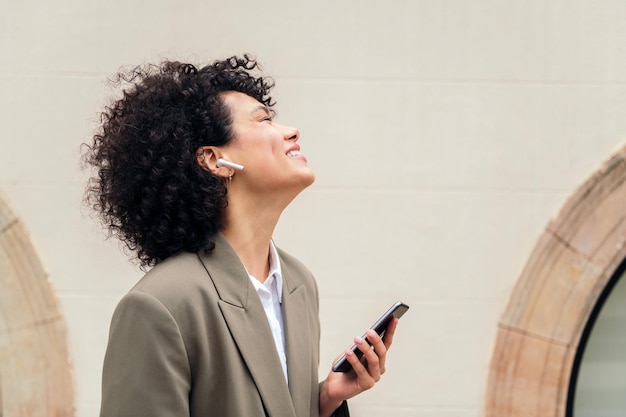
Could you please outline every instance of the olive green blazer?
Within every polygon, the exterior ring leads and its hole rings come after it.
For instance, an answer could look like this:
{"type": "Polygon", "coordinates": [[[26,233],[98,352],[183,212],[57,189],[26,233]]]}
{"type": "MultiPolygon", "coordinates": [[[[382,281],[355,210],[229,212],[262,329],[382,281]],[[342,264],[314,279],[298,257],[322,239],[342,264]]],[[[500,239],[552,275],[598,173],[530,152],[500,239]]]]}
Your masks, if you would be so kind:
{"type": "Polygon", "coordinates": [[[143,277],[120,302],[113,315],[103,370],[101,417],[211,417],[254,417],[259,416],[282,417],[317,417],[319,396],[318,375],[319,343],[318,292],[313,276],[298,260],[279,250],[283,278],[283,294],[282,303],[285,331],[289,384],[285,380],[264,310],[244,267],[225,238],[218,233],[214,250],[209,253],[185,253],[174,256],[156,266],[143,277]]]}

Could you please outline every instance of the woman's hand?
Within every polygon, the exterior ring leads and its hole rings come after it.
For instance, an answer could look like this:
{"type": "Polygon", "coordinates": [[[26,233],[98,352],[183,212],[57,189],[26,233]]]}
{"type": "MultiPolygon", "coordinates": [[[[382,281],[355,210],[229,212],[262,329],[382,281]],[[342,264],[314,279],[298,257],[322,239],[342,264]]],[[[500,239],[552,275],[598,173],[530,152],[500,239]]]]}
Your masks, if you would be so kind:
{"type": "Polygon", "coordinates": [[[352,370],[344,373],[331,371],[320,387],[320,417],[329,417],[340,406],[343,401],[353,397],[371,388],[378,382],[385,371],[386,354],[392,343],[398,321],[395,317],[387,328],[383,338],[379,337],[377,333],[370,329],[367,333],[367,338],[371,346],[366,341],[359,337],[354,338],[354,343],[363,354],[361,360],[348,348],[345,353],[347,360],[352,366],[352,370]]]}

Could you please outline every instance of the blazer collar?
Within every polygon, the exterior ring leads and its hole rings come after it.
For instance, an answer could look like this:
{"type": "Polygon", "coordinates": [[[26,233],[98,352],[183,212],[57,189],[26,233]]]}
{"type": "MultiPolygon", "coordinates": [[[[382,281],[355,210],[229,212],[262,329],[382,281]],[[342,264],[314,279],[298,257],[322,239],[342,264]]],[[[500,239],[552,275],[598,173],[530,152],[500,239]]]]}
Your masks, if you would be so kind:
{"type": "MultiPolygon", "coordinates": [[[[261,302],[254,289],[245,268],[223,234],[219,233],[215,237],[215,248],[211,252],[198,254],[220,298],[218,304],[234,340],[238,347],[259,392],[269,417],[293,417],[297,415],[284,377],[269,325],[261,302]],[[259,341],[270,341],[267,343],[259,343],[259,341]]],[[[289,369],[290,380],[293,374],[289,369]]]]}

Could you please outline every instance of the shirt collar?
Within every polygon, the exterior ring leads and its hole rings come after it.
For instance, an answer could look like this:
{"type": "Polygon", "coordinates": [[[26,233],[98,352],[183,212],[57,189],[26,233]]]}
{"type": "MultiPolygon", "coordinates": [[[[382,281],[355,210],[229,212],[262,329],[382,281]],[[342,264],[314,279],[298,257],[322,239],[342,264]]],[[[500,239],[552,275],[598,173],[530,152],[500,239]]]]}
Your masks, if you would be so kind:
{"type": "Polygon", "coordinates": [[[283,281],[279,255],[277,250],[272,240],[270,240],[269,263],[269,268],[268,279],[270,279],[273,275],[275,279],[279,302],[282,302],[282,293],[283,281]]]}
{"type": "Polygon", "coordinates": [[[254,287],[257,291],[262,287],[264,287],[272,292],[271,289],[274,285],[279,302],[282,302],[282,289],[283,285],[282,272],[278,252],[272,240],[270,241],[269,258],[269,271],[266,280],[262,283],[255,277],[249,274],[249,275],[254,287]]]}

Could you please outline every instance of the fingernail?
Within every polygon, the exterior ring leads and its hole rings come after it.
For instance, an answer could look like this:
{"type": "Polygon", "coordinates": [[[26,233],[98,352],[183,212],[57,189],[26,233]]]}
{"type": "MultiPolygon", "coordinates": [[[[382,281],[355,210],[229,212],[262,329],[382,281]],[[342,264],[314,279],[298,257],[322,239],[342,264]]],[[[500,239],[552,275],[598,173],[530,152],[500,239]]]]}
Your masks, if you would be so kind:
{"type": "Polygon", "coordinates": [[[375,340],[378,336],[376,332],[370,329],[367,333],[369,340],[371,341],[375,340]]]}
{"type": "Polygon", "coordinates": [[[353,353],[351,349],[347,349],[349,350],[346,350],[345,354],[348,358],[349,357],[353,356],[353,353]]]}
{"type": "Polygon", "coordinates": [[[355,343],[359,345],[361,345],[363,343],[363,339],[360,337],[356,337],[355,339],[355,343]]]}

